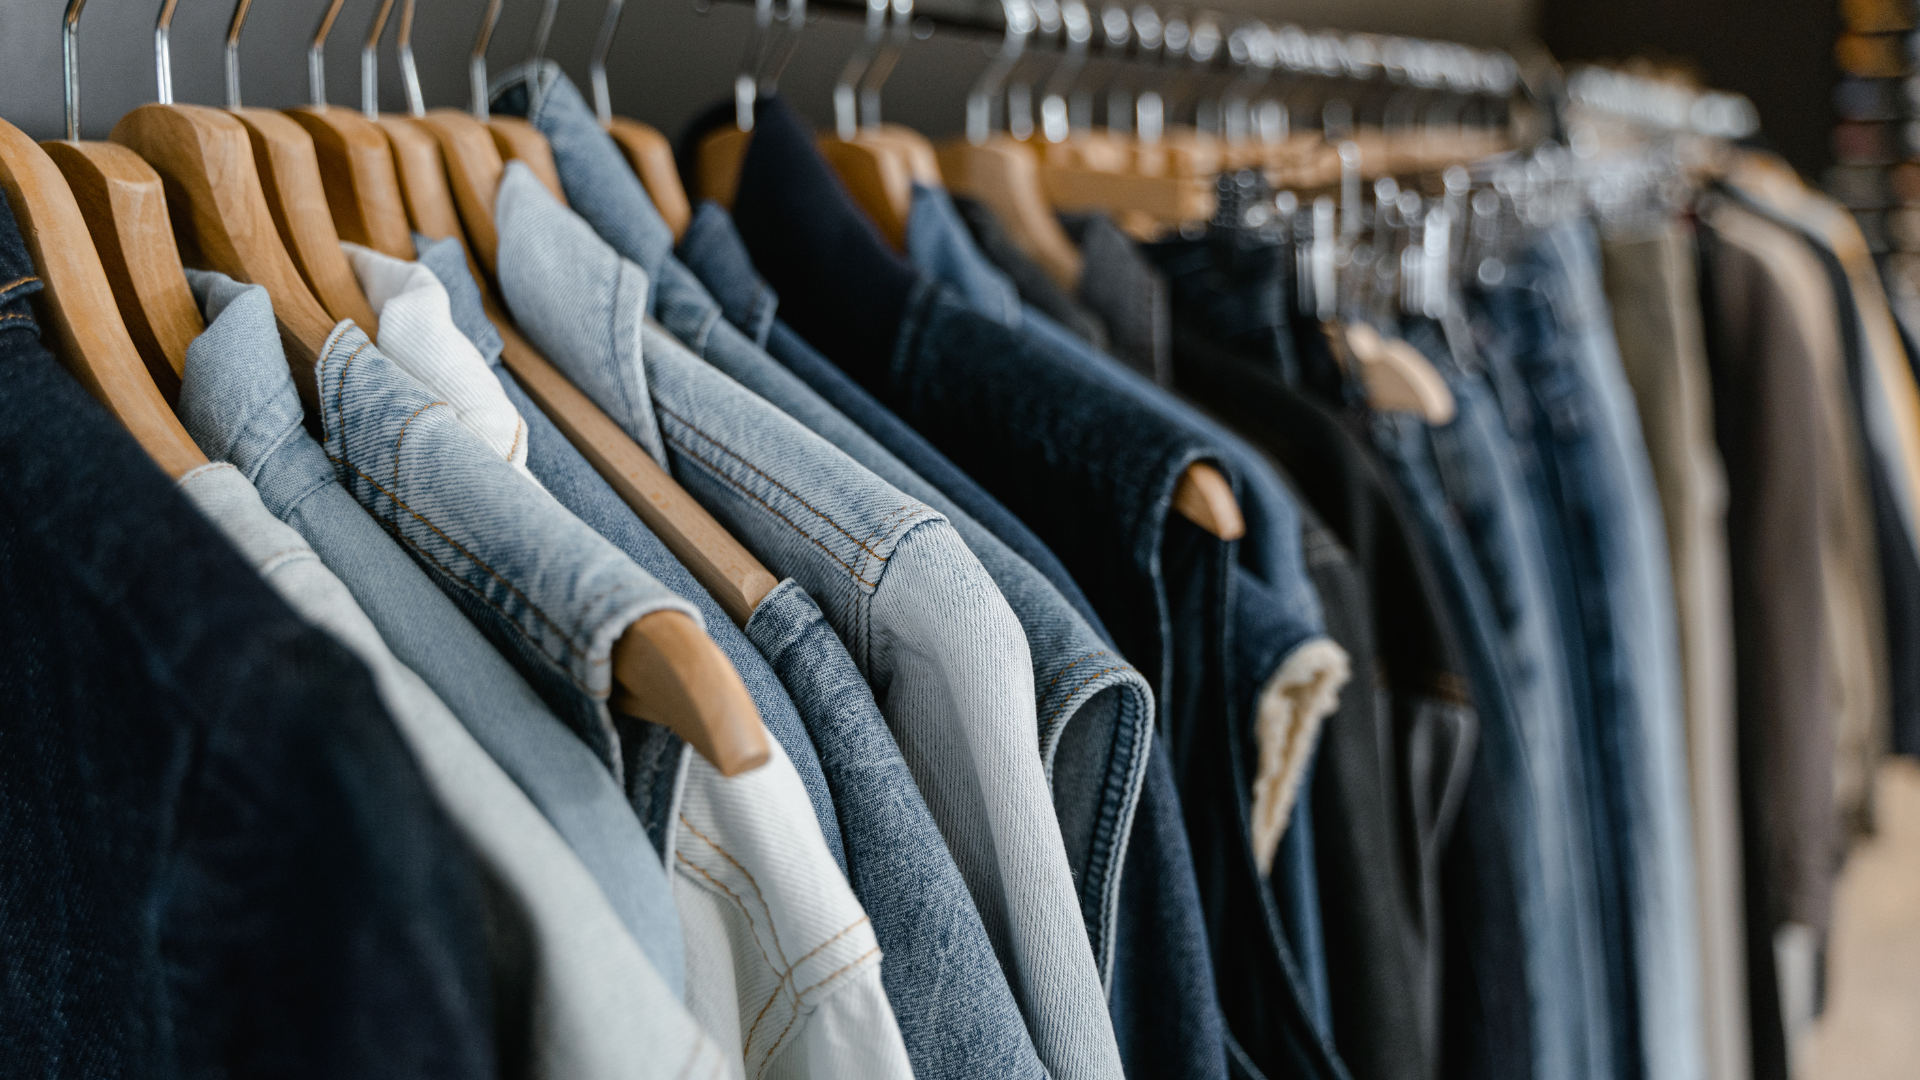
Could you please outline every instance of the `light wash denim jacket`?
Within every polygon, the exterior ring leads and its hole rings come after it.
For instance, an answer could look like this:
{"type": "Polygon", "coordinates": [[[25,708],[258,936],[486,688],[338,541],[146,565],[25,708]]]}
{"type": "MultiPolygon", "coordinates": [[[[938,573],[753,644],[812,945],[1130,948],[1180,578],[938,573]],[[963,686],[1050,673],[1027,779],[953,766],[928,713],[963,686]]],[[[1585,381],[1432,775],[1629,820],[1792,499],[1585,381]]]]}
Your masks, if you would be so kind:
{"type": "MultiPolygon", "coordinates": [[[[1146,679],[1110,648],[1040,572],[826,401],[723,317],[721,303],[671,253],[672,235],[633,174],[572,84],[551,65],[534,123],[548,135],[573,206],[619,254],[643,268],[653,285],[652,310],[666,329],[703,358],[900,490],[945,515],[990,575],[1021,623],[1027,639],[1038,696],[1041,748],[1089,936],[1103,980],[1110,976],[1122,861],[1141,787],[1155,707],[1146,679]]],[[[760,287],[756,326],[770,326],[777,302],[770,289],[760,287]]],[[[504,83],[523,85],[526,67],[504,77],[504,83]]]]}
{"type": "Polygon", "coordinates": [[[638,818],[609,772],[379,525],[341,488],[321,447],[304,431],[302,411],[265,289],[190,269],[187,274],[209,324],[187,349],[179,408],[185,427],[211,460],[233,463],[255,486],[268,509],[299,532],[350,591],[399,660],[425,680],[565,838],[677,996],[683,987],[684,957],[681,931],[668,877],[638,818]]]}
{"type": "Polygon", "coordinates": [[[351,649],[371,670],[387,711],[410,747],[438,800],[495,887],[492,891],[528,940],[494,947],[496,999],[523,1013],[509,1022],[526,1030],[527,1062],[510,1062],[506,1071],[589,1080],[739,1074],[622,927],[588,874],[560,837],[419,676],[399,663],[348,590],[293,529],[270,514],[253,487],[232,464],[215,462],[192,471],[179,482],[182,490],[225,534],[294,610],[351,649]]]}
{"type": "Polygon", "coordinates": [[[789,417],[703,362],[650,323],[641,327],[642,351],[623,329],[640,316],[629,283],[646,279],[542,186],[523,164],[509,164],[496,203],[501,288],[523,331],[643,446],[650,437],[671,448],[675,477],[773,571],[791,576],[815,597],[870,681],[977,903],[1042,1057],[1056,1078],[1119,1077],[1118,1052],[1041,761],[1031,662],[1025,636],[998,589],[943,516],[885,483],[789,417]]]}
{"type": "MultiPolygon", "coordinates": [[[[837,821],[826,834],[830,845],[844,835],[846,873],[886,957],[880,973],[915,1075],[922,1080],[961,1080],[981,1076],[1044,1080],[1045,1074],[971,897],[862,675],[812,599],[789,578],[761,600],[744,631],[791,697],[818,755],[837,821]]],[[[701,589],[504,369],[494,370],[527,425],[527,464],[548,491],[672,588],[703,606],[712,628],[725,619],[701,589]]],[[[486,316],[460,244],[417,238],[422,259],[449,291],[453,319],[491,364],[498,364],[501,339],[486,316]]],[[[751,663],[735,660],[752,687],[751,663]]],[[[773,710],[762,703],[762,715],[774,728],[773,710]]]]}
{"type": "Polygon", "coordinates": [[[328,338],[315,365],[327,455],[346,489],[403,544],[435,581],[501,649],[509,654],[556,712],[570,721],[618,777],[626,772],[619,739],[609,711],[613,644],[635,620],[658,611],[678,611],[705,624],[697,608],[671,592],[492,450],[441,402],[380,352],[358,327],[344,321],[328,338]]]}

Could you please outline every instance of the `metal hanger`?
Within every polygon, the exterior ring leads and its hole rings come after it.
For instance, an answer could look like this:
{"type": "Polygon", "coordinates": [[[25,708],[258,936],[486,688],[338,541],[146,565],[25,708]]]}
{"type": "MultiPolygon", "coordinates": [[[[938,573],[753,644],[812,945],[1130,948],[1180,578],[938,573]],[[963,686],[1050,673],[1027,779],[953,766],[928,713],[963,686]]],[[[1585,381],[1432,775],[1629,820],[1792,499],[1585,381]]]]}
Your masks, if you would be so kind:
{"type": "MultiPolygon", "coordinates": [[[[415,227],[431,238],[465,235],[486,272],[478,277],[485,311],[503,339],[502,361],[541,409],[725,610],[741,626],[778,581],[712,518],[657,462],[521,335],[496,298],[492,277],[499,243],[492,213],[505,164],[488,124],[486,50],[499,14],[500,0],[489,0],[470,58],[470,111],[432,109],[414,121],[434,134],[442,154],[453,197],[432,193],[430,183],[421,180],[422,215],[414,218],[415,227]],[[458,210],[458,221],[449,232],[442,212],[449,200],[458,210]]],[[[765,763],[770,752],[763,723],[736,670],[695,621],[679,612],[656,612],[635,622],[620,638],[613,650],[614,706],[624,712],[668,726],[725,775],[736,775],[765,763]]]]}
{"type": "Polygon", "coordinates": [[[698,196],[731,208],[754,122],[755,101],[776,92],[779,77],[795,49],[806,18],[805,0],[786,0],[786,13],[781,17],[773,0],[755,0],[755,21],[734,83],[735,125],[730,129],[723,127],[704,135],[695,152],[698,196]]]}
{"type": "Polygon", "coordinates": [[[897,252],[905,249],[906,226],[912,203],[912,169],[904,150],[897,141],[885,138],[879,133],[877,86],[872,92],[869,112],[874,114],[871,129],[858,123],[856,106],[870,93],[864,79],[877,68],[890,68],[899,49],[883,45],[890,7],[889,0],[868,0],[865,41],[843,68],[834,90],[836,132],[817,137],[816,146],[853,198],[897,252]]]}
{"type": "Polygon", "coordinates": [[[597,116],[647,190],[654,205],[671,230],[677,242],[691,223],[692,207],[681,180],[670,142],[661,132],[650,126],[612,113],[606,75],[606,61],[622,12],[624,0],[609,0],[589,66],[590,81],[597,116]]]}
{"type": "MultiPolygon", "coordinates": [[[[283,244],[258,170],[248,127],[233,113],[201,106],[173,104],[166,42],[175,0],[163,0],[155,35],[160,101],[131,110],[113,127],[112,140],[132,149],[164,179],[174,234],[185,265],[219,271],[238,281],[262,285],[268,291],[296,385],[308,409],[315,407],[313,366],[337,320],[318,302],[283,244]]],[[[325,201],[320,199],[316,214],[327,217],[325,201]]]]}
{"type": "Polygon", "coordinates": [[[123,322],[157,386],[169,402],[176,401],[188,345],[204,328],[204,321],[183,274],[160,177],[136,153],[114,142],[78,140],[78,83],[77,28],[86,0],[70,0],[63,24],[63,52],[67,90],[68,140],[42,144],[65,178],[92,237],[123,322]]]}
{"type": "MultiPolygon", "coordinates": [[[[556,164],[545,136],[526,119],[506,116],[492,116],[489,111],[486,123],[503,160],[521,160],[564,206],[566,200],[556,164]]],[[[545,0],[536,27],[531,50],[524,66],[527,71],[528,115],[532,116],[538,107],[541,90],[541,64],[560,0],[545,0]]]]}
{"type": "MultiPolygon", "coordinates": [[[[108,154],[93,155],[78,138],[79,104],[77,26],[84,0],[70,0],[62,26],[67,142],[38,146],[6,121],[0,119],[0,183],[44,288],[37,306],[52,351],[89,392],[120,420],[161,469],[176,479],[207,461],[175,417],[155,380],[162,373],[177,387],[177,370],[156,350],[157,359],[144,360],[128,333],[116,304],[115,293],[89,235],[88,223],[49,149],[77,159],[84,170],[110,179],[121,174],[108,154]],[[88,163],[96,157],[109,163],[101,168],[88,163]]],[[[163,206],[161,232],[167,232],[163,206]]]]}

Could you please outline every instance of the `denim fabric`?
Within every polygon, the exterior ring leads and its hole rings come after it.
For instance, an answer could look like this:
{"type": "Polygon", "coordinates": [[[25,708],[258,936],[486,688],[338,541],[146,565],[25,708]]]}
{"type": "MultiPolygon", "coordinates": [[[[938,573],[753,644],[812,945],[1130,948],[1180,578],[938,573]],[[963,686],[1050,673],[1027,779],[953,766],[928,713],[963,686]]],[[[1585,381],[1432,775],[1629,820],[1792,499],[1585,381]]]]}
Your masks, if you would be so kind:
{"type": "Polygon", "coordinates": [[[701,620],[699,610],[667,589],[500,457],[387,358],[353,325],[343,322],[328,339],[315,366],[328,455],[337,477],[360,504],[391,532],[435,581],[519,668],[548,702],[622,778],[626,766],[609,710],[612,646],[633,622],[652,612],[670,610],[701,620]]]}
{"type": "Polygon", "coordinates": [[[1310,527],[1306,554],[1326,611],[1329,631],[1354,659],[1354,680],[1323,735],[1312,798],[1335,1042],[1356,1079],[1431,1080],[1438,1076],[1443,1025],[1447,1022],[1441,984],[1445,918],[1463,914],[1441,911],[1441,854],[1448,844],[1472,760],[1477,723],[1467,695],[1460,641],[1436,571],[1419,540],[1418,524],[1375,458],[1336,413],[1286,386],[1277,372],[1186,334],[1174,356],[1176,386],[1280,461],[1334,538],[1316,542],[1310,527]],[[1352,560],[1353,578],[1343,573],[1345,558],[1333,545],[1343,545],[1352,560]],[[1407,852],[1407,858],[1378,858],[1380,851],[1407,852]]]}
{"type": "MultiPolygon", "coordinates": [[[[940,514],[904,495],[647,323],[642,356],[619,357],[628,373],[581,373],[575,381],[589,389],[642,380],[653,399],[678,480],[766,565],[798,581],[817,599],[871,684],[965,876],[1042,1055],[1055,1076],[1118,1076],[1121,1069],[1040,758],[1030,655],[1018,622],[984,570],[940,514]]],[[[601,355],[572,344],[620,317],[606,308],[621,299],[604,286],[611,270],[639,273],[522,168],[508,167],[496,206],[502,290],[514,312],[540,310],[541,319],[522,323],[564,372],[595,362],[601,355]]]]}
{"type": "Polygon", "coordinates": [[[1105,321],[1111,346],[1101,349],[1160,386],[1172,385],[1171,302],[1169,284],[1136,243],[1103,212],[1062,215],[1062,223],[1084,257],[1076,293],[1081,302],[1105,321]]]}
{"type": "Polygon", "coordinates": [[[9,476],[0,500],[0,618],[0,938],[0,1061],[14,1075],[113,1077],[231,1076],[488,1078],[497,1075],[481,886],[473,861],[435,801],[362,665],[325,633],[298,618],[157,468],[130,435],[41,346],[28,298],[41,284],[3,199],[0,203],[0,456],[9,476]]]}
{"type": "Polygon", "coordinates": [[[1206,343],[1277,375],[1291,385],[1299,385],[1303,375],[1300,356],[1290,328],[1292,275],[1288,247],[1248,237],[1241,230],[1212,230],[1206,238],[1181,238],[1144,245],[1142,249],[1165,276],[1171,295],[1173,336],[1206,343]]]}
{"type": "Polygon", "coordinates": [[[559,502],[679,596],[694,604],[704,617],[709,634],[740,675],[767,729],[782,745],[805,787],[827,846],[844,873],[848,865],[839,823],[814,749],[793,702],[766,661],[707,592],[537,406],[510,372],[500,365],[500,336],[481,308],[479,288],[469,271],[463,247],[450,239],[420,244],[420,261],[447,287],[456,324],[481,353],[510,401],[528,426],[528,465],[534,476],[559,502]]]}
{"type": "MultiPolygon", "coordinates": [[[[1257,710],[1256,733],[1261,748],[1254,798],[1254,840],[1256,861],[1264,875],[1270,868],[1299,782],[1310,756],[1320,720],[1331,711],[1346,677],[1345,658],[1321,634],[1321,613],[1302,561],[1300,523],[1294,502],[1267,461],[1213,421],[1127,372],[1036,311],[1019,328],[1022,337],[1120,393],[1135,397],[1160,412],[1166,421],[1192,430],[1241,470],[1243,491],[1240,496],[1250,527],[1240,550],[1242,582],[1237,591],[1235,672],[1240,679],[1232,698],[1257,710]],[[1285,748],[1300,751],[1288,758],[1285,748]]],[[[922,233],[945,232],[939,243],[928,242],[929,249],[952,252],[971,249],[971,240],[953,214],[923,214],[922,233]]],[[[1311,861],[1299,862],[1304,877],[1283,879],[1285,888],[1298,890],[1291,905],[1311,903],[1318,890],[1311,882],[1311,861]]],[[[937,272],[964,272],[963,260],[950,256],[924,266],[939,281],[937,272]]],[[[955,294],[977,313],[988,315],[962,286],[955,294]]],[[[1316,920],[1302,919],[1293,924],[1304,933],[1316,920]]],[[[964,283],[944,281],[950,288],[964,283]]]]}
{"type": "MultiPolygon", "coordinates": [[[[1195,854],[1216,976],[1228,1025],[1259,1069],[1286,1074],[1345,1075],[1312,1026],[1275,904],[1253,861],[1249,812],[1253,775],[1243,748],[1253,743],[1251,705],[1261,684],[1229,689],[1235,592],[1234,549],[1168,513],[1175,482],[1189,464],[1221,454],[1171,407],[1113,362],[1040,345],[968,309],[945,289],[918,279],[884,249],[812,148],[811,136],[782,102],[762,100],[734,211],[755,264],[784,297],[795,330],[839,364],[1034,528],[1099,600],[1103,620],[1155,689],[1195,854]]],[[[1300,613],[1283,602],[1255,603],[1261,617],[1285,619],[1300,613]]],[[[1291,648],[1314,638],[1304,631],[1291,643],[1263,636],[1254,649],[1291,648]]]]}
{"type": "Polygon", "coordinates": [[[949,285],[972,309],[1007,326],[1018,329],[1022,321],[1022,303],[1013,283],[977,249],[946,190],[914,183],[906,233],[906,253],[913,266],[926,276],[949,285]]]}
{"type": "MultiPolygon", "coordinates": [[[[1108,995],[1116,1032],[1129,1075],[1202,1078],[1220,1076],[1225,1067],[1224,1037],[1191,856],[1163,741],[1155,737],[1125,852],[1108,995]]],[[[1028,529],[869,394],[777,320],[769,324],[771,354],[901,458],[948,497],[974,511],[986,506],[990,531],[1027,554],[1015,537],[1023,537],[1058,571],[1047,576],[1082,614],[1109,649],[1113,642],[1057,559],[1028,529]]],[[[744,329],[772,319],[772,290],[759,281],[724,210],[703,202],[681,244],[682,255],[729,307],[729,318],[744,329]]]]}
{"type": "Polygon", "coordinates": [[[1046,1076],[967,888],[864,679],[817,605],[798,585],[786,580],[763,600],[745,628],[793,693],[818,747],[847,837],[852,886],[872,920],[874,932],[885,955],[882,977],[917,1077],[927,1080],[981,1076],[1037,1079],[1046,1076]]]}
{"type": "Polygon", "coordinates": [[[1104,352],[1109,348],[1108,330],[1100,317],[1089,310],[1051,278],[1047,271],[1025,254],[1009,236],[991,209],[970,198],[955,195],[952,200],[982,254],[1014,284],[1023,302],[1042,312],[1078,337],[1104,352]]]}
{"type": "Polygon", "coordinates": [[[618,920],[578,858],[423,681],[399,663],[347,589],[291,527],[273,516],[236,466],[215,461],[183,476],[180,486],[302,618],[330,633],[369,666],[383,701],[448,815],[483,867],[494,908],[490,925],[516,927],[492,936],[497,1045],[503,1073],[619,1080],[647,1073],[661,1080],[723,1069],[722,1053],[618,920]]]}
{"type": "Polygon", "coordinates": [[[1618,875],[1607,973],[1619,984],[1612,992],[1618,1073],[1659,1080],[1693,1080],[1704,1075],[1697,916],[1680,697],[1679,646],[1663,522],[1644,443],[1599,286],[1597,242],[1585,221],[1569,220],[1551,228],[1510,264],[1507,279],[1486,296],[1481,352],[1503,393],[1512,437],[1529,449],[1530,490],[1539,521],[1559,523],[1547,558],[1564,561],[1560,589],[1570,669],[1585,664],[1585,676],[1573,684],[1587,694],[1578,729],[1591,741],[1589,775],[1596,858],[1618,875]]]}
{"type": "Polygon", "coordinates": [[[684,956],[669,880],[620,788],[590,750],[560,722],[512,667],[338,483],[324,452],[303,429],[303,415],[264,288],[238,285],[222,275],[189,270],[188,276],[209,323],[188,349],[179,399],[183,423],[211,460],[231,462],[253,483],[270,512],[293,527],[346,586],[398,659],[428,684],[546,816],[588,869],[621,920],[677,995],[683,983],[684,956]]]}
{"type": "MultiPolygon", "coordinates": [[[[1137,802],[1153,708],[1147,683],[1082,621],[1038,572],[943,494],[772,359],[725,317],[723,307],[684,265],[669,254],[671,236],[628,167],[572,86],[551,67],[553,77],[534,121],[554,134],[557,165],[581,197],[573,204],[587,221],[614,220],[630,249],[618,252],[653,275],[652,309],[664,327],[715,367],[827,440],[886,482],[944,514],[986,569],[1020,621],[1028,643],[1042,724],[1040,746],[1094,955],[1104,978],[1110,967],[1124,843],[1137,802]]],[[[772,290],[752,285],[750,264],[728,292],[746,298],[733,309],[744,325],[771,330],[777,300],[772,290]]],[[[687,238],[717,252],[713,261],[724,263],[737,246],[721,211],[721,217],[687,238]]],[[[1005,299],[1016,313],[1018,303],[1009,286],[1005,299]]],[[[969,245],[964,230],[953,224],[962,245],[969,245]]]]}
{"type": "Polygon", "coordinates": [[[820,1080],[860,1077],[878,1080],[913,1080],[914,1072],[883,984],[881,951],[872,924],[828,851],[810,812],[808,796],[776,739],[764,765],[727,778],[702,757],[693,759],[677,821],[675,892],[689,940],[688,1008],[749,1076],[820,1080]]]}
{"type": "Polygon", "coordinates": [[[1055,554],[1023,523],[926,440],[781,321],[773,318],[776,295],[759,277],[726,211],[711,202],[702,202],[680,244],[679,255],[721,304],[729,321],[754,337],[754,327],[764,327],[764,340],[754,339],[838,412],[867,432],[873,439],[1046,578],[1048,582],[1101,639],[1109,636],[1085,595],[1055,554]]]}

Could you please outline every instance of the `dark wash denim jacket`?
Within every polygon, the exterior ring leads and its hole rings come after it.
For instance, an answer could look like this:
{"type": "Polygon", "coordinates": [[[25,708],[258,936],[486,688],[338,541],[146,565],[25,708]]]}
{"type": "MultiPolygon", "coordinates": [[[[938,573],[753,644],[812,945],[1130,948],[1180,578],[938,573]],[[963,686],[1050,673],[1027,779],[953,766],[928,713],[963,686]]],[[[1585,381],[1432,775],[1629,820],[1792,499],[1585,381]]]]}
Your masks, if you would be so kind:
{"type": "Polygon", "coordinates": [[[493,1077],[495,1069],[484,913],[476,868],[438,807],[358,660],[293,613],[40,344],[28,296],[41,287],[16,226],[0,201],[0,456],[10,476],[0,506],[0,796],[0,1053],[9,1074],[90,1076],[493,1077]]]}
{"type": "Polygon", "coordinates": [[[1181,339],[1173,361],[1176,386],[1278,459],[1307,503],[1353,561],[1310,556],[1332,633],[1354,660],[1353,686],[1323,734],[1312,794],[1335,1043],[1357,1080],[1434,1080],[1439,1074],[1443,1005],[1440,983],[1444,942],[1440,857],[1462,797],[1477,730],[1452,619],[1408,511],[1366,447],[1335,412],[1287,386],[1274,368],[1190,335],[1181,339]],[[1378,858],[1381,851],[1405,852],[1405,858],[1378,858]]]}
{"type": "Polygon", "coordinates": [[[1346,1075],[1305,1010],[1303,989],[1271,893],[1254,868],[1249,823],[1252,696],[1235,693],[1251,680],[1236,673],[1236,550],[1168,513],[1174,485],[1188,464],[1208,459],[1237,470],[1183,413],[1117,380],[1134,377],[1107,360],[1094,363],[1040,344],[968,309],[939,286],[919,279],[886,250],[812,148],[811,135],[782,102],[762,101],[734,212],[756,266],[791,304],[794,329],[839,364],[1035,529],[1091,592],[1121,648],[1154,683],[1194,849],[1223,1013],[1253,1066],[1280,1074],[1346,1075]]]}

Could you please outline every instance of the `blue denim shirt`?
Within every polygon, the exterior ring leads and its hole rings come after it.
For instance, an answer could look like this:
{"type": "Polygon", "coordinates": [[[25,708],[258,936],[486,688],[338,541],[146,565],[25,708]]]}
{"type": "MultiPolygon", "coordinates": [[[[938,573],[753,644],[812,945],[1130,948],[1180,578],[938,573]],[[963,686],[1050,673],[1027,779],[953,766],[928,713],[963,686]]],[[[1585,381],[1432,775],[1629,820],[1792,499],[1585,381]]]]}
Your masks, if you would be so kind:
{"type": "MultiPolygon", "coordinates": [[[[1255,692],[1278,659],[1243,681],[1241,650],[1290,652],[1319,638],[1311,624],[1295,624],[1293,638],[1267,633],[1241,641],[1239,562],[1259,565],[1270,552],[1263,536],[1239,552],[1169,512],[1181,472],[1198,460],[1218,462],[1232,481],[1238,471],[1201,427],[1118,364],[1047,346],[981,315],[898,261],[850,201],[814,148],[811,134],[778,97],[760,101],[734,212],[755,265],[787,299],[792,325],[1023,518],[1090,590],[1123,651],[1154,685],[1195,851],[1222,1006],[1231,1032],[1260,1069],[1338,1076],[1345,1072],[1308,1013],[1303,986],[1270,889],[1254,862],[1250,814],[1252,774],[1246,761],[1255,692]]],[[[1253,605],[1260,618],[1292,618],[1300,610],[1283,602],[1253,605]]],[[[1258,492],[1240,495],[1251,522],[1265,523],[1258,492]]],[[[1300,544],[1297,519],[1291,542],[1281,533],[1272,545],[1300,544]]],[[[1317,609],[1308,586],[1301,600],[1317,609]]]]}
{"type": "Polygon", "coordinates": [[[400,661],[423,678],[540,809],[589,870],[615,910],[677,995],[684,981],[684,948],[669,880],[638,819],[609,772],[379,525],[339,485],[324,452],[303,429],[303,413],[264,288],[237,284],[222,275],[188,270],[189,279],[208,319],[207,329],[188,347],[179,408],[186,429],[212,460],[230,462],[252,481],[269,511],[296,529],[349,589],[400,661]]]}
{"type": "Polygon", "coordinates": [[[420,260],[447,288],[453,320],[489,363],[530,429],[538,424],[552,437],[536,440],[529,434],[528,467],[555,498],[675,593],[697,606],[705,619],[708,633],[740,674],[769,732],[780,742],[807,792],[829,849],[844,872],[848,867],[841,831],[815,749],[788,694],[763,657],[706,590],[557,430],[500,363],[502,340],[484,312],[479,289],[470,272],[463,247],[451,238],[435,242],[416,236],[420,260]]]}
{"type": "Polygon", "coordinates": [[[1044,1060],[1056,1076],[1119,1076],[1118,1056],[1040,756],[1031,659],[1020,625],[985,571],[941,514],[898,491],[647,323],[637,343],[616,336],[609,349],[606,327],[623,325],[613,282],[645,273],[618,255],[517,162],[508,166],[496,204],[501,291],[533,341],[633,435],[640,400],[615,396],[616,389],[644,381],[677,479],[772,570],[793,576],[819,602],[875,691],[980,908],[1044,1060]]]}

